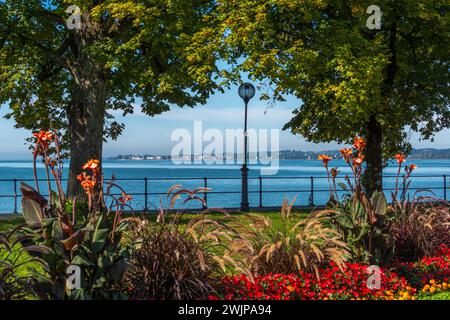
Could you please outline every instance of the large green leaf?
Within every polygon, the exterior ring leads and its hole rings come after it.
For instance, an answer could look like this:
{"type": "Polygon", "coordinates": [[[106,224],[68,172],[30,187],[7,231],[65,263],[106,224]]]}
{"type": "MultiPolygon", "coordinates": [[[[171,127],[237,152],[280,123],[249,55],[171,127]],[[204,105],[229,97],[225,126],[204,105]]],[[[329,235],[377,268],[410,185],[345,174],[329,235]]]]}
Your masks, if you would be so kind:
{"type": "Polygon", "coordinates": [[[92,240],[92,250],[93,252],[97,252],[101,251],[104,247],[110,232],[110,230],[108,229],[98,229],[96,230],[95,231],[92,240]]]}
{"type": "Polygon", "coordinates": [[[22,214],[27,224],[32,225],[40,225],[42,226],[43,215],[42,214],[42,210],[39,204],[36,202],[30,199],[22,198],[22,214]]]}
{"type": "Polygon", "coordinates": [[[371,204],[372,204],[375,215],[380,216],[384,216],[387,212],[387,201],[385,196],[383,192],[379,191],[377,191],[372,195],[371,200],[371,204]]]}
{"type": "Polygon", "coordinates": [[[64,246],[66,250],[71,251],[75,246],[79,245],[83,242],[84,236],[84,232],[80,230],[78,230],[68,238],[61,241],[64,246]]]}
{"type": "Polygon", "coordinates": [[[95,265],[83,251],[80,251],[77,255],[72,261],[72,264],[82,266],[93,266],[95,265]]]}
{"type": "Polygon", "coordinates": [[[111,279],[114,281],[119,281],[122,277],[126,270],[128,269],[129,265],[128,261],[126,259],[122,258],[117,262],[111,270],[110,273],[111,279]]]}
{"type": "Polygon", "coordinates": [[[64,237],[64,233],[62,229],[59,221],[57,220],[56,219],[53,223],[52,230],[52,238],[55,240],[62,240],[64,237]]]}
{"type": "Polygon", "coordinates": [[[51,191],[52,197],[52,203],[51,203],[54,208],[61,210],[63,210],[61,203],[60,203],[58,194],[54,191],[53,190],[51,191]]]}
{"type": "Polygon", "coordinates": [[[353,228],[353,224],[351,218],[345,214],[341,214],[336,217],[336,222],[338,222],[340,226],[346,229],[351,229],[353,228]]]}

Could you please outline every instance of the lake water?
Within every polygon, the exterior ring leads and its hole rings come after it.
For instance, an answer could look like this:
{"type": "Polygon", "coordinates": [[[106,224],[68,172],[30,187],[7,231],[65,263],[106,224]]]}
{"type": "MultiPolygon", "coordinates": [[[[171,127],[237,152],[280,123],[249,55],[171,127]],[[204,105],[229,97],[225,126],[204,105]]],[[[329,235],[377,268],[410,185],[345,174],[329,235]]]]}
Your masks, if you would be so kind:
{"type": "MultiPolygon", "coordinates": [[[[208,207],[218,207],[237,208],[240,204],[241,173],[239,165],[175,165],[168,161],[145,161],[112,160],[104,162],[104,172],[106,180],[113,175],[119,179],[126,179],[117,182],[129,193],[135,196],[131,204],[135,210],[142,210],[145,206],[145,182],[144,178],[148,178],[148,190],[147,207],[153,209],[159,207],[160,201],[167,189],[174,184],[181,184],[183,188],[192,189],[204,186],[204,177],[208,177],[207,186],[213,190],[207,195],[208,207]],[[217,192],[228,192],[223,194],[217,192]]],[[[324,204],[328,198],[328,187],[323,166],[320,161],[296,160],[280,161],[280,168],[276,176],[262,176],[262,206],[279,206],[285,196],[290,199],[297,195],[296,205],[304,206],[309,205],[311,181],[310,177],[314,177],[314,205],[324,204]]],[[[413,176],[411,187],[412,192],[422,188],[431,188],[437,197],[444,198],[443,184],[443,176],[447,175],[447,187],[450,187],[450,160],[412,160],[418,167],[413,176]]],[[[14,211],[14,182],[4,180],[15,179],[19,182],[25,180],[33,179],[32,161],[0,161],[0,213],[10,213],[14,211]]],[[[259,182],[260,171],[258,166],[250,166],[249,177],[249,202],[252,207],[260,206],[259,182]]],[[[330,165],[339,167],[341,177],[350,174],[350,170],[342,160],[333,160],[330,165]]],[[[394,177],[386,177],[384,181],[384,187],[388,189],[394,186],[395,181],[394,177]]],[[[397,167],[393,164],[385,169],[384,174],[388,176],[394,176],[397,167]]],[[[40,178],[44,179],[44,168],[39,164],[38,173],[40,178]]],[[[17,207],[20,212],[20,196],[17,200],[17,207]]],[[[46,185],[42,181],[41,190],[46,190],[46,185]]],[[[33,186],[33,180],[26,182],[33,186]]],[[[450,189],[446,194],[450,197],[450,189]]]]}

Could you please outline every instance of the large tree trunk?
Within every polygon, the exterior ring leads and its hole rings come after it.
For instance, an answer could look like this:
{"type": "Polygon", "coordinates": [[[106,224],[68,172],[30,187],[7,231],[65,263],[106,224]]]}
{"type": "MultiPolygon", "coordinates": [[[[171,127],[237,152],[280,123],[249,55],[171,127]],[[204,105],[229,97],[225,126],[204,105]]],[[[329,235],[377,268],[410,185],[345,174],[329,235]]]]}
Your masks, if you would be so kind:
{"type": "Polygon", "coordinates": [[[367,143],[366,150],[365,154],[367,167],[365,172],[363,181],[366,194],[371,195],[373,192],[382,190],[382,181],[383,159],[382,155],[383,149],[382,150],[383,133],[382,126],[377,120],[375,115],[372,115],[369,120],[367,127],[367,134],[366,139],[367,143]]]}
{"type": "Polygon", "coordinates": [[[70,107],[69,114],[69,124],[71,141],[70,146],[70,157],[69,178],[67,186],[67,192],[69,199],[77,195],[82,195],[85,193],[81,189],[79,183],[75,178],[82,172],[82,167],[88,160],[93,159],[102,160],[103,131],[105,108],[105,84],[99,79],[95,80],[92,78],[86,81],[86,86],[76,94],[70,107]]]}
{"type": "MultiPolygon", "coordinates": [[[[367,125],[367,132],[366,141],[367,139],[366,158],[367,168],[364,177],[363,185],[367,194],[370,195],[376,191],[382,191],[383,150],[383,130],[382,126],[377,119],[376,114],[372,114],[367,125]]],[[[384,108],[390,107],[387,101],[393,93],[393,88],[398,69],[397,62],[397,51],[396,47],[397,35],[397,26],[394,18],[394,22],[387,31],[389,44],[390,57],[389,62],[386,68],[386,76],[382,88],[382,95],[385,100],[384,103],[384,108]]],[[[397,9],[394,1],[393,4],[395,8],[392,9],[395,15],[397,9]]]]}
{"type": "Polygon", "coordinates": [[[83,196],[84,192],[76,178],[81,173],[83,165],[90,159],[102,160],[102,148],[104,123],[106,100],[106,74],[101,65],[93,59],[86,48],[93,43],[98,35],[98,26],[93,22],[91,22],[89,16],[83,16],[82,29],[78,31],[75,37],[75,42],[77,50],[77,59],[73,64],[71,70],[73,81],[71,92],[71,103],[68,108],[68,118],[71,143],[70,144],[70,163],[67,190],[67,194],[70,199],[76,196],[83,196]]]}

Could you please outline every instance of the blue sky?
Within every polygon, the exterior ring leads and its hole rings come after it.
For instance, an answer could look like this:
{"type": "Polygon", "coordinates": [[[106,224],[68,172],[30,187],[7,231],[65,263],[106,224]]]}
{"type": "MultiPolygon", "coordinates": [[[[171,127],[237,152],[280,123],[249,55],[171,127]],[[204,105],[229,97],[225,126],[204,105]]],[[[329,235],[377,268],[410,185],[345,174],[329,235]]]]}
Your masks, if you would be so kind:
{"type": "MultiPolygon", "coordinates": [[[[243,103],[237,93],[237,87],[233,87],[223,94],[219,93],[212,96],[206,105],[200,106],[193,109],[174,107],[168,112],[151,118],[141,113],[139,107],[136,107],[135,114],[123,118],[120,113],[116,114],[118,120],[124,122],[126,126],[124,133],[117,141],[108,141],[104,147],[104,156],[112,156],[119,154],[140,154],[147,153],[170,154],[171,149],[177,143],[170,140],[171,132],[178,128],[184,128],[193,133],[194,121],[203,121],[204,130],[211,128],[216,128],[221,130],[242,128],[244,113],[243,103]]],[[[291,97],[285,102],[278,102],[273,108],[267,108],[267,102],[260,101],[258,92],[254,99],[250,101],[249,107],[248,124],[249,128],[260,129],[280,129],[291,117],[292,110],[301,102],[291,97]]],[[[0,160],[9,159],[28,159],[30,156],[24,139],[31,134],[27,130],[14,128],[14,122],[3,118],[9,106],[3,105],[0,109],[0,136],[3,137],[0,146],[0,160]]],[[[310,150],[327,150],[337,148],[337,144],[315,144],[306,142],[301,136],[295,136],[287,131],[280,131],[280,149],[310,150]]],[[[420,141],[415,134],[410,137],[413,147],[424,148],[430,147],[439,148],[450,148],[450,131],[447,130],[438,134],[434,142],[420,141]]]]}

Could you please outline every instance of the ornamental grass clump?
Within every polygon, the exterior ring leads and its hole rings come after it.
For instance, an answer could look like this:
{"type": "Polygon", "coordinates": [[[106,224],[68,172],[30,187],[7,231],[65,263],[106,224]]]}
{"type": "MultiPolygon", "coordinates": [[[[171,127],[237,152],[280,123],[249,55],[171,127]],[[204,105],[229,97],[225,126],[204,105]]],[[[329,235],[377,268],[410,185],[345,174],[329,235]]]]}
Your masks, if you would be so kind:
{"type": "Polygon", "coordinates": [[[396,247],[395,252],[395,259],[399,261],[415,261],[423,257],[433,255],[441,246],[450,247],[450,203],[442,199],[438,199],[430,190],[420,189],[414,192],[410,199],[409,192],[411,181],[410,179],[412,172],[418,167],[413,164],[402,166],[406,161],[406,157],[398,153],[395,157],[397,161],[398,166],[395,190],[392,193],[393,204],[389,208],[395,218],[390,226],[390,230],[395,240],[396,247]],[[402,167],[404,171],[402,177],[402,181],[399,181],[402,167]],[[402,186],[402,191],[399,197],[399,182],[402,186]]]}
{"type": "Polygon", "coordinates": [[[348,246],[342,240],[339,234],[325,224],[329,219],[327,212],[314,212],[306,218],[294,223],[291,217],[291,213],[294,200],[290,204],[285,198],[281,211],[281,224],[276,224],[268,218],[261,215],[245,215],[242,222],[231,223],[240,236],[231,241],[229,256],[234,256],[243,264],[243,269],[248,270],[255,276],[264,275],[270,273],[280,273],[285,274],[296,273],[300,271],[312,272],[319,276],[319,267],[333,262],[343,271],[344,263],[349,256],[348,246]]]}
{"type": "MultiPolygon", "coordinates": [[[[391,230],[396,244],[395,259],[399,261],[416,261],[421,258],[426,256],[430,256],[441,246],[450,247],[450,203],[432,197],[422,196],[413,200],[408,206],[407,210],[401,210],[405,213],[400,218],[393,223],[391,230]]],[[[398,207],[391,210],[400,211],[398,207]]]]}
{"type": "Polygon", "coordinates": [[[209,191],[203,187],[191,191],[183,189],[179,185],[175,185],[166,193],[170,206],[166,209],[160,208],[156,222],[135,218],[132,232],[133,242],[137,244],[137,248],[133,253],[130,261],[131,265],[124,278],[123,290],[133,299],[169,299],[174,300],[203,299],[215,292],[214,286],[217,278],[221,278],[227,268],[238,268],[237,264],[232,258],[223,256],[226,246],[225,240],[231,239],[234,232],[224,224],[208,217],[209,213],[218,211],[227,216],[226,212],[219,209],[209,209],[199,214],[184,224],[185,213],[182,209],[174,210],[175,202],[184,196],[183,204],[194,201],[204,206],[204,199],[199,194],[209,191]]]}

